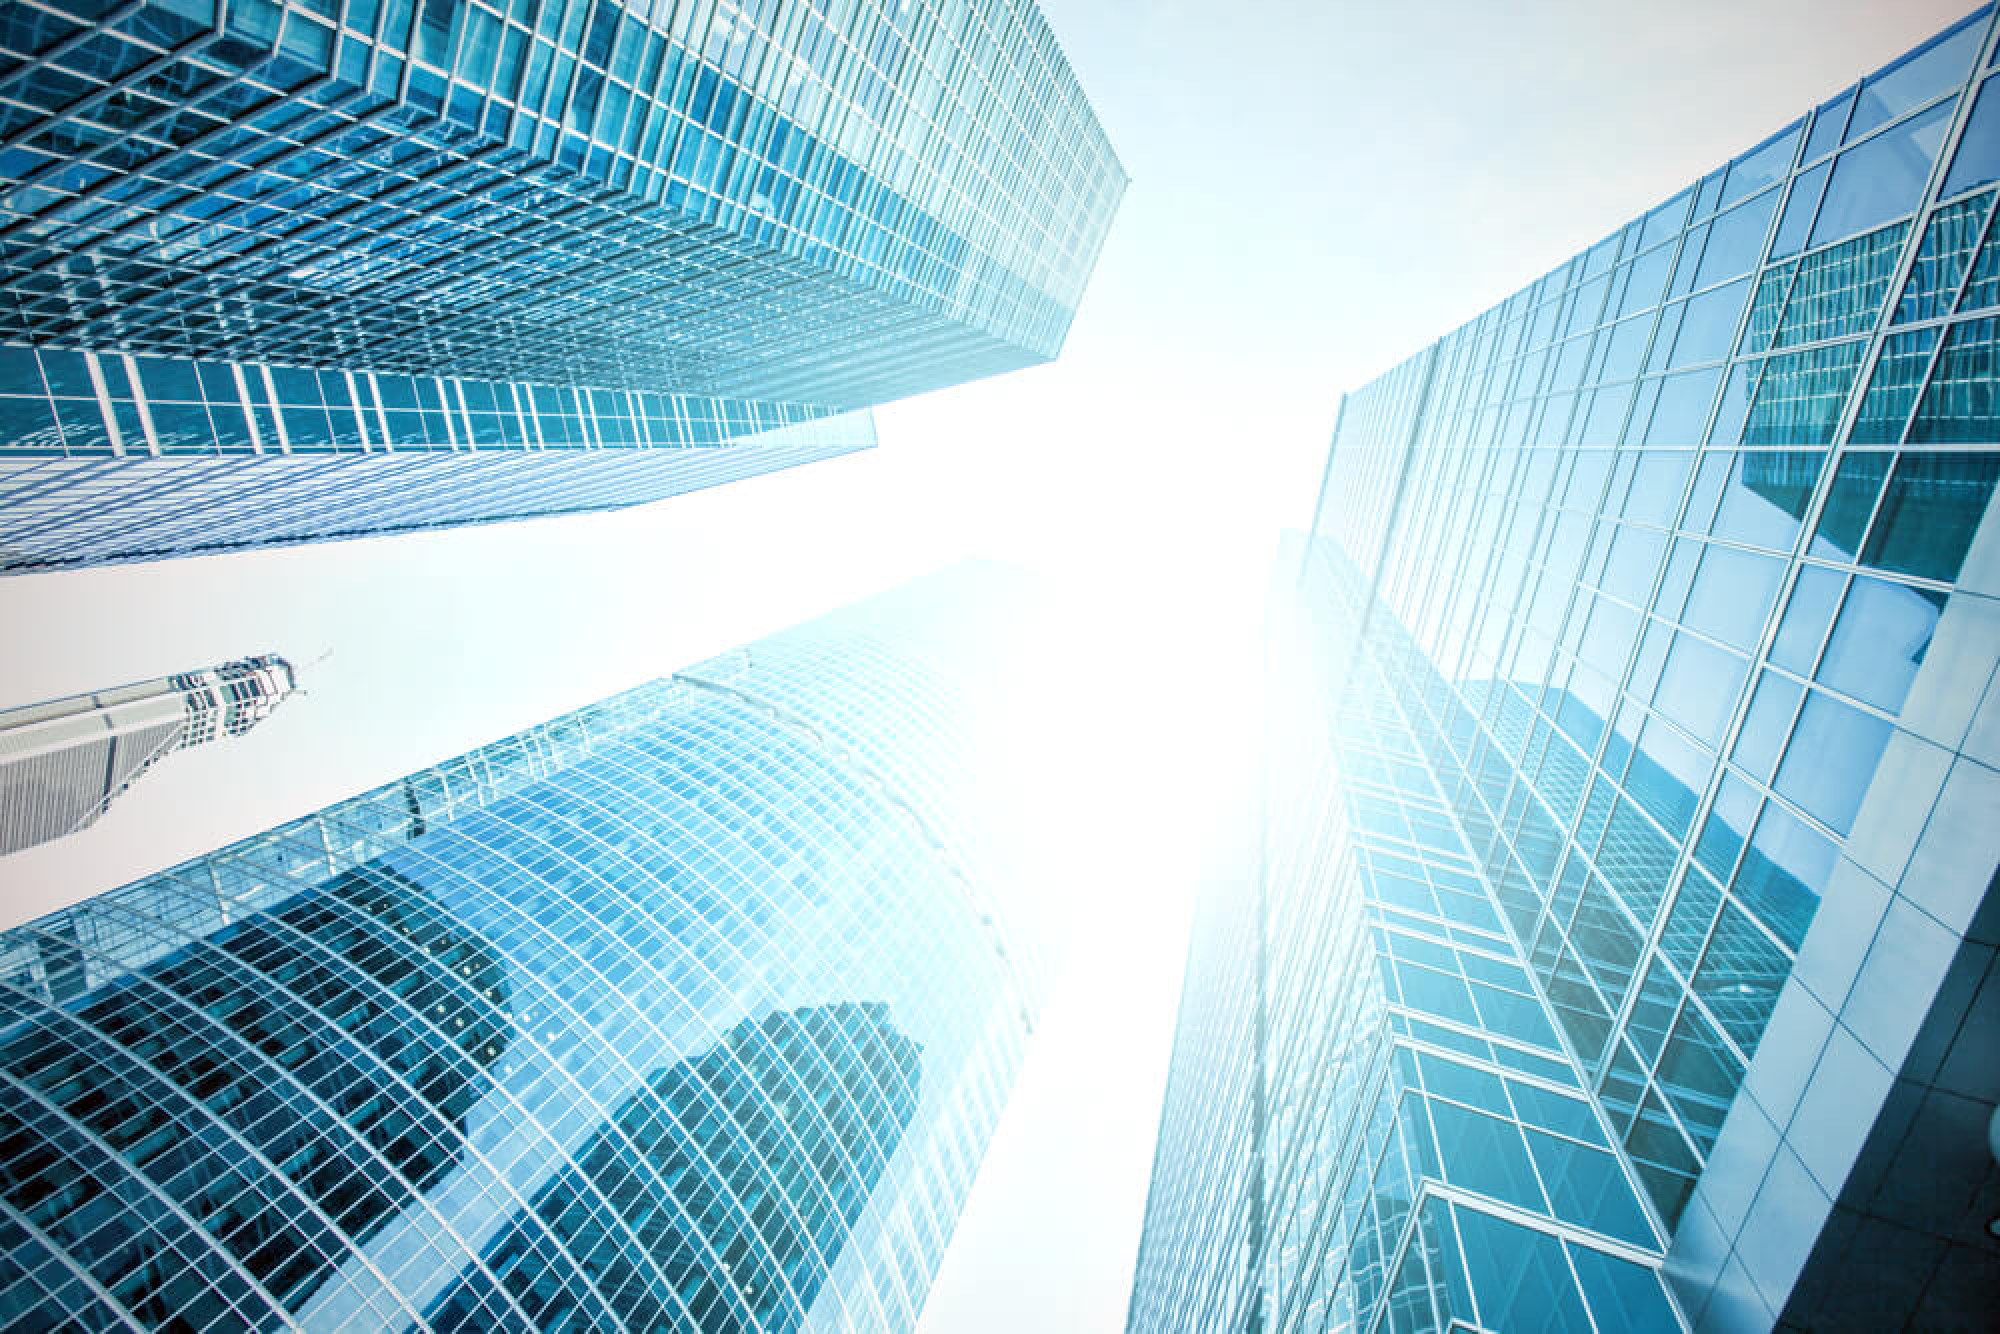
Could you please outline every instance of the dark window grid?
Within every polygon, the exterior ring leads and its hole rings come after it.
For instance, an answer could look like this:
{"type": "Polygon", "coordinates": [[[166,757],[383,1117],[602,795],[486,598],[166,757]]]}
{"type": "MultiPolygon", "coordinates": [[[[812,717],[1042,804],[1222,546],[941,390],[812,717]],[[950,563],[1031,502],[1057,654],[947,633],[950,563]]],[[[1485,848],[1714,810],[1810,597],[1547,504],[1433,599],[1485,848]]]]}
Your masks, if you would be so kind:
{"type": "MultiPolygon", "coordinates": [[[[46,53],[22,52],[29,65],[14,77],[28,76],[29,82],[19,90],[32,97],[37,90],[37,77],[44,88],[53,76],[96,88],[80,98],[66,98],[61,105],[30,105],[38,114],[36,135],[16,134],[7,141],[10,147],[60,136],[73,127],[84,132],[81,137],[94,137],[104,130],[119,131],[126,127],[92,125],[85,119],[122,93],[137,100],[152,101],[141,90],[217,43],[222,33],[212,28],[168,48],[140,38],[129,30],[106,29],[94,24],[46,53]],[[67,60],[99,49],[103,38],[111,37],[140,57],[120,70],[87,70],[63,63],[67,60]]],[[[32,185],[58,177],[63,158],[55,158],[41,169],[21,177],[20,185],[32,185]]],[[[155,123],[167,116],[155,113],[155,123]]],[[[103,143],[98,153],[112,146],[103,143]]]]}
{"type": "MultiPolygon", "coordinates": [[[[141,973],[128,975],[133,984],[149,992],[157,992],[154,1003],[161,1015],[177,1022],[193,1021],[198,1029],[211,1028],[220,1030],[210,1035],[217,1041],[216,1051],[220,1054],[235,1050],[245,1041],[245,1035],[238,1033],[233,1027],[223,1028],[217,1019],[179,995],[165,990],[150,978],[141,973]]],[[[287,1097],[300,1099],[317,1108],[332,1124],[347,1125],[343,1117],[303,1085],[297,1085],[288,1092],[287,1097]]],[[[391,1071],[391,1078],[401,1087],[405,1105],[413,1108],[425,1106],[408,1085],[402,1083],[401,1076],[391,1071]]],[[[273,1059],[251,1049],[247,1058],[237,1051],[238,1059],[248,1059],[255,1068],[271,1071],[273,1059]]],[[[125,1051],[124,1045],[100,1029],[92,1028],[96,1041],[113,1045],[115,1049],[125,1051]]],[[[262,1153],[246,1144],[242,1147],[260,1162],[275,1176],[280,1175],[276,1167],[264,1160],[262,1153]]],[[[296,1012],[314,1014],[320,1023],[339,1029],[318,1011],[301,1006],[296,1012]]],[[[189,1098],[193,1097],[179,1082],[169,1077],[169,1085],[189,1098]]],[[[246,966],[240,962],[235,962],[228,968],[231,973],[246,966]]],[[[373,1150],[368,1148],[366,1140],[360,1140],[362,1152],[372,1154],[373,1150]]],[[[129,1057],[148,1065],[144,1057],[128,1053],[129,1057]]],[[[235,1131],[225,1124],[224,1129],[235,1139],[235,1131]]],[[[296,993],[282,992],[296,1002],[296,993]]],[[[477,1153],[466,1145],[465,1152],[477,1153]]],[[[350,1134],[359,1134],[358,1130],[350,1129],[350,1134]]],[[[380,1071],[373,1071],[370,1076],[379,1075],[380,1071]]],[[[332,1224],[320,1214],[322,1221],[332,1224]]],[[[218,971],[217,977],[225,975],[218,971]]],[[[313,1206],[316,1215],[317,1207],[313,1206]]]]}
{"type": "MultiPolygon", "coordinates": [[[[99,1154],[104,1163],[121,1162],[121,1155],[89,1126],[75,1119],[37,1090],[23,1083],[9,1072],[0,1071],[0,1082],[15,1090],[18,1095],[38,1106],[44,1114],[54,1117],[99,1154]]],[[[85,1169],[99,1181],[107,1195],[116,1199],[122,1185],[135,1182],[160,1211],[176,1220],[194,1236],[205,1236],[198,1223],[181,1208],[180,1204],[144,1174],[132,1172],[122,1180],[107,1180],[92,1169],[85,1169]]],[[[217,1255],[247,1291],[261,1297],[272,1311],[283,1310],[282,1305],[229,1253],[217,1255]]],[[[174,1245],[170,1240],[166,1248],[171,1253],[174,1245]]]]}

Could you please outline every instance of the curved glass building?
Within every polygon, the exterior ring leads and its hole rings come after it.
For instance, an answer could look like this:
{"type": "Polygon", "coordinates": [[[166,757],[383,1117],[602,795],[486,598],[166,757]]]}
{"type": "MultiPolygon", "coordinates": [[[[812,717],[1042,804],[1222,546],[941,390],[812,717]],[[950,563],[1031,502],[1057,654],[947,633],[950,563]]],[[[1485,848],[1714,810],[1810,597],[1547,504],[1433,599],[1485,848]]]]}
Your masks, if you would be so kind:
{"type": "Polygon", "coordinates": [[[0,936],[0,1320],[12,1328],[893,1330],[911,1327],[1010,1085],[1035,1011],[1029,963],[963,805],[969,752],[958,686],[919,645],[835,618],[596,705],[0,936]]]}

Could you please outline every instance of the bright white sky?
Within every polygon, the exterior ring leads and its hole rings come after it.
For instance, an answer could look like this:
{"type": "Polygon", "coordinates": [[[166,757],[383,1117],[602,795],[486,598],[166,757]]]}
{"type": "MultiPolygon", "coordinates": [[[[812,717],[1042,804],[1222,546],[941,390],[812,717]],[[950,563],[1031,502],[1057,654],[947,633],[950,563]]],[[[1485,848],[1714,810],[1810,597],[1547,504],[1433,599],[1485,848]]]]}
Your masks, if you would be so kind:
{"type": "Polygon", "coordinates": [[[1338,397],[1969,9],[1969,0],[1534,0],[1384,4],[1352,0],[1042,0],[1134,183],[1059,363],[881,410],[881,449],[622,513],[0,581],[0,705],[24,703],[272,650],[307,664],[310,691],[243,739],[170,759],[84,834],[0,861],[0,926],[79,899],[963,557],[993,555],[1053,574],[1099,607],[1101,635],[1078,692],[1103,701],[1132,752],[1131,771],[1085,795],[1090,818],[1067,863],[1082,932],[933,1291],[923,1334],[1005,1334],[1122,1328],[1185,945],[1187,901],[1247,759],[1262,592],[1278,527],[1306,524],[1338,397]]]}

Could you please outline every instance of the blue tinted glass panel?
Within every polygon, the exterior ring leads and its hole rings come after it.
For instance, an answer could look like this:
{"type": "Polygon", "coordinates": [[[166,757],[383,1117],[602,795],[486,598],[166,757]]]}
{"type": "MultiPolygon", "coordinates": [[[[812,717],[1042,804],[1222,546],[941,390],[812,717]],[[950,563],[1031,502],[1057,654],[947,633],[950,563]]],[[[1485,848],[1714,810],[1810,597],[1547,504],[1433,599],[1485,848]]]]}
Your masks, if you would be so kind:
{"type": "Polygon", "coordinates": [[[1713,1026],[1691,1006],[1684,1010],[1662,1054],[1658,1078],[1681,1121],[1703,1155],[1711,1151],[1729,1105],[1743,1078],[1742,1062],[1727,1048],[1713,1026]]]}
{"type": "Polygon", "coordinates": [[[2000,439],[2000,337],[2000,320],[1990,317],[1955,324],[1948,332],[1930,383],[1918,407],[1907,438],[1913,443],[1991,443],[2000,439]]]}
{"type": "Polygon", "coordinates": [[[1467,1110],[1447,1102],[1431,1101],[1430,1108],[1448,1177],[1456,1185],[1539,1213],[1548,1207],[1537,1184],[1518,1128],[1513,1123],[1467,1110]]]}
{"type": "Polygon", "coordinates": [[[1745,451],[1739,454],[1716,516],[1713,533],[1730,540],[1777,550],[1789,550],[1811,499],[1825,456],[1822,451],[1745,451]]]}
{"type": "Polygon", "coordinates": [[[1863,576],[1853,579],[1816,678],[1827,686],[1893,714],[1899,710],[1922,663],[1939,617],[1938,596],[1885,580],[1863,576]]]}
{"type": "Polygon", "coordinates": [[[1814,246],[1877,227],[1914,211],[1949,123],[1950,107],[1947,103],[1842,153],[1835,161],[1822,206],[1810,238],[1814,246]]]}
{"type": "Polygon", "coordinates": [[[1735,903],[1725,901],[1694,981],[1694,988],[1723,1029],[1746,1055],[1754,1054],[1791,965],[1783,951],[1735,903]]]}
{"type": "Polygon", "coordinates": [[[1950,313],[1981,235],[1993,197],[1989,194],[1950,205],[1933,213],[1895,314],[1897,323],[1928,319],[1950,313]]]}
{"type": "Polygon", "coordinates": [[[1843,138],[1847,120],[1851,112],[1856,88],[1848,91],[1822,105],[1815,113],[1806,147],[1802,156],[1803,161],[1810,162],[1838,147],[1843,138]]]}
{"type": "Polygon", "coordinates": [[[1777,259],[1795,254],[1804,247],[1831,165],[1824,163],[1800,174],[1794,181],[1772,246],[1771,257],[1777,259]]]}
{"type": "Polygon", "coordinates": [[[1649,1092],[1624,1139],[1643,1183],[1669,1228],[1675,1226],[1693,1190],[1699,1164],[1656,1088],[1649,1092]]]}
{"type": "Polygon", "coordinates": [[[1891,444],[1900,442],[1941,333],[1937,328],[1926,328],[1889,336],[1883,342],[1871,380],[1848,438],[1851,444],[1891,444]]]}
{"type": "Polygon", "coordinates": [[[1862,561],[1878,568],[1948,582],[1955,580],[2000,474],[2000,454],[1938,454],[1910,452],[1899,458],[1873,525],[1862,561]]]}
{"type": "Polygon", "coordinates": [[[1732,886],[1735,896],[1791,950],[1798,950],[1838,854],[1836,846],[1774,801],[1766,804],[1732,886]]]}
{"type": "Polygon", "coordinates": [[[1776,356],[1767,359],[1755,399],[1743,428],[1742,443],[1754,445],[1806,445],[1830,443],[1866,348],[1866,340],[1858,340],[1776,356]]]}
{"type": "Polygon", "coordinates": [[[1654,1234],[1614,1156],[1530,1129],[1524,1132],[1537,1168],[1557,1214],[1635,1246],[1654,1245],[1654,1234]]]}
{"type": "Polygon", "coordinates": [[[1946,198],[2000,178],[2000,79],[1989,78],[1980,88],[1972,113],[1963,132],[1957,154],[1948,173],[1941,193],[1946,198]]]}
{"type": "Polygon", "coordinates": [[[1851,140],[1957,87],[1966,78],[1983,34],[1983,24],[1974,19],[1961,23],[1862,82],[1846,135],[1851,140]]]}
{"type": "Polygon", "coordinates": [[[1765,672],[1761,676],[1749,710],[1740,728],[1731,755],[1732,761],[1760,781],[1769,781],[1778,758],[1789,735],[1803,688],[1789,678],[1776,673],[1765,672]]]}
{"type": "Polygon", "coordinates": [[[1728,644],[1748,650],[1760,637],[1784,570],[1783,563],[1773,557],[1712,545],[1705,552],[1682,616],[1684,623],[1728,644]]]}
{"type": "Polygon", "coordinates": [[[1630,1334],[1669,1334],[1683,1327],[1655,1272],[1628,1261],[1573,1244],[1568,1249],[1589,1306],[1600,1330],[1615,1330],[1630,1334]]]}
{"type": "Polygon", "coordinates": [[[1695,283],[1698,288],[1739,276],[1754,268],[1762,256],[1771,216],[1778,198],[1777,192],[1770,192],[1738,206],[1718,216],[1711,225],[1695,283]]]}
{"type": "Polygon", "coordinates": [[[1659,382],[1657,402],[1644,439],[1648,445],[1687,446],[1699,444],[1706,428],[1721,374],[1720,368],[1669,376],[1659,382]]]}
{"type": "Polygon", "coordinates": [[[1808,695],[1776,780],[1775,789],[1838,833],[1847,833],[1892,729],[1887,721],[1865,713],[1816,690],[1808,695]]]}
{"type": "Polygon", "coordinates": [[[1639,244],[1641,250],[1654,246],[1679,232],[1688,218],[1691,192],[1683,192],[1655,209],[1647,215],[1639,244]]]}
{"type": "Polygon", "coordinates": [[[1893,455],[1878,453],[1849,453],[1842,458],[1821,514],[1812,545],[1813,554],[1830,559],[1852,559],[1861,549],[1861,543],[1892,461],[1893,455]]]}
{"type": "Polygon", "coordinates": [[[1488,1329],[1533,1329],[1555,1334],[1588,1334],[1589,1319],[1563,1256],[1563,1247],[1555,1238],[1471,1209],[1457,1208],[1456,1213],[1467,1268],[1477,1300],[1481,1321],[1488,1329]]]}
{"type": "Polygon", "coordinates": [[[1780,348],[1872,331],[1901,256],[1908,225],[1902,222],[1818,252],[1800,263],[1774,344],[1780,348]]]}
{"type": "Polygon", "coordinates": [[[1741,157],[1729,167],[1721,202],[1727,206],[1781,180],[1790,171],[1798,141],[1799,124],[1795,124],[1741,157]]]}
{"type": "MultiPolygon", "coordinates": [[[[1770,661],[1802,675],[1810,675],[1835,608],[1840,599],[1846,575],[1817,566],[1808,565],[1801,568],[1770,652],[1770,661]]],[[[1836,495],[1842,483],[1837,480],[1835,485],[1836,495]]],[[[1841,475],[1848,473],[1845,460],[1841,475]]]]}

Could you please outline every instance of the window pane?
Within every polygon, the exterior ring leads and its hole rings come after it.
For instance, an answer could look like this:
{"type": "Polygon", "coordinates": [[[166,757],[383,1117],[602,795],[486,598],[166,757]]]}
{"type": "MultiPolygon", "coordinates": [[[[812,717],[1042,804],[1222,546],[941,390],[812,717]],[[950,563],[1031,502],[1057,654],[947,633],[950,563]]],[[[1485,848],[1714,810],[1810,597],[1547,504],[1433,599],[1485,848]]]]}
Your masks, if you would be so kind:
{"type": "Polygon", "coordinates": [[[1933,327],[1892,335],[1884,340],[1870,384],[1848,439],[1853,444],[1899,444],[1941,331],[1933,327]]]}
{"type": "Polygon", "coordinates": [[[1966,78],[1983,36],[1984,14],[1938,36],[1862,82],[1846,136],[1850,141],[1959,85],[1966,78]]]}
{"type": "Polygon", "coordinates": [[[1835,845],[1775,802],[1767,802],[1732,886],[1735,897],[1776,934],[1787,947],[1796,951],[1802,942],[1838,853],[1835,845]]]}
{"type": "Polygon", "coordinates": [[[1769,358],[1743,430],[1743,444],[1822,444],[1830,442],[1852,387],[1867,341],[1859,339],[1769,358]]]}
{"type": "Polygon", "coordinates": [[[1933,318],[1949,312],[1981,235],[1993,197],[1990,193],[1940,209],[1932,215],[1895,316],[1897,323],[1933,318]]]}
{"type": "Polygon", "coordinates": [[[1814,246],[1872,228],[1914,211],[1947,127],[1951,107],[1948,103],[1842,153],[1836,161],[1810,242],[1814,246]]]}
{"type": "Polygon", "coordinates": [[[1899,459],[1868,540],[1863,562],[1874,567],[1948,582],[1955,580],[2000,473],[2000,454],[1952,454],[1906,453],[1899,459]]]}
{"type": "Polygon", "coordinates": [[[1854,579],[1820,665],[1817,679],[1835,689],[1891,713],[1899,710],[1922,663],[1940,614],[1938,595],[1924,593],[1904,585],[1865,576],[1854,579]]]}
{"type": "Polygon", "coordinates": [[[2000,178],[2000,79],[1989,79],[1981,87],[1961,139],[1960,148],[1947,175],[1942,192],[1946,197],[2000,178]]]}
{"type": "Polygon", "coordinates": [[[1846,575],[1815,566],[1804,566],[1800,570],[1770,654],[1771,661],[1803,675],[1810,674],[1835,606],[1839,600],[1846,575]]]}
{"type": "Polygon", "coordinates": [[[1788,957],[1735,903],[1725,902],[1695,981],[1695,989],[1727,1033],[1746,1054],[1754,1054],[1791,966],[1788,957]]]}
{"type": "Polygon", "coordinates": [[[1817,690],[1808,695],[1776,779],[1775,789],[1840,834],[1849,830],[1892,729],[1887,721],[1860,711],[1817,690]]]}
{"type": "Polygon", "coordinates": [[[1990,443],[2000,438],[2000,321],[1990,317],[1961,323],[1950,328],[1929,386],[1918,409],[1909,434],[1912,443],[1990,443]]]}
{"type": "Polygon", "coordinates": [[[1739,456],[1715,522],[1714,534],[1736,541],[1778,550],[1789,550],[1813,493],[1824,459],[1823,451],[1745,452],[1739,456]]]}

